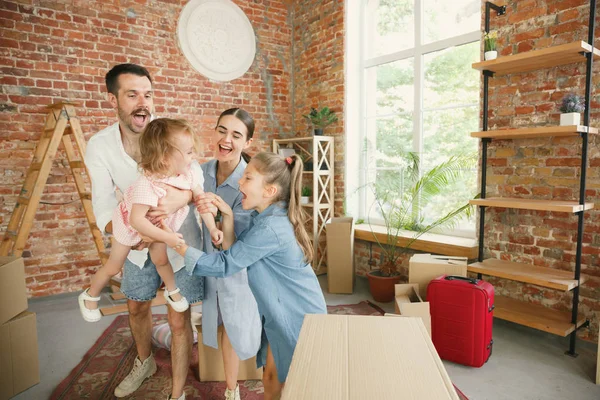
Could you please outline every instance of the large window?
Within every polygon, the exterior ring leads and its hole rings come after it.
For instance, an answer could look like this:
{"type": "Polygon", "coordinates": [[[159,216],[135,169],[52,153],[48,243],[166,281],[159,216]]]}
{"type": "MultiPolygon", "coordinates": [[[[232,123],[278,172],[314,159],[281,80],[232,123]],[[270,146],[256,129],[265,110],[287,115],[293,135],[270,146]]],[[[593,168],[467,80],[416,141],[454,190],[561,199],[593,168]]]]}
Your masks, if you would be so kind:
{"type": "MultiPolygon", "coordinates": [[[[377,220],[378,216],[373,205],[375,200],[371,185],[376,182],[401,187],[409,182],[410,166],[406,155],[411,152],[419,155],[419,170],[421,174],[430,170],[441,162],[457,155],[476,155],[478,142],[470,136],[470,132],[478,130],[479,104],[479,73],[471,68],[471,64],[479,60],[480,46],[481,1],[474,0],[348,0],[348,5],[347,123],[352,126],[347,139],[349,154],[347,165],[347,179],[349,211],[361,218],[377,220]],[[356,159],[361,160],[357,174],[356,159]]],[[[420,211],[420,223],[428,224],[463,204],[477,193],[477,170],[474,162],[465,174],[442,195],[431,198],[420,211]]],[[[474,221],[462,220],[453,233],[461,235],[474,235],[474,221]]]]}

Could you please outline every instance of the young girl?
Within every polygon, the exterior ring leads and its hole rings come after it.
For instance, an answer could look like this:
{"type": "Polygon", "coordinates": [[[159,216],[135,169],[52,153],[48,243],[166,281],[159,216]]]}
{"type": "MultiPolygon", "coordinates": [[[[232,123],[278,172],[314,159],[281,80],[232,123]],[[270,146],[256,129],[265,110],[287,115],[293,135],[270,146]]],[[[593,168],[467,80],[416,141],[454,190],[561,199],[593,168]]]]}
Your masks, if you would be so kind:
{"type": "MultiPolygon", "coordinates": [[[[154,225],[146,216],[150,208],[157,206],[158,200],[167,193],[159,184],[171,185],[180,189],[192,190],[194,197],[202,193],[203,177],[192,173],[191,164],[194,159],[195,145],[193,129],[186,121],[164,118],[151,121],[142,134],[140,141],[141,160],[139,166],[143,172],[133,185],[127,189],[123,200],[115,210],[112,218],[114,239],[109,258],[104,266],[99,269],[92,279],[91,286],[80,295],[78,301],[83,318],[89,322],[95,322],[102,318],[98,306],[100,292],[121,269],[132,247],[138,244],[144,236],[156,240],[149,247],[150,256],[165,286],[164,297],[175,311],[182,312],[190,308],[186,298],[181,295],[175,283],[174,272],[167,258],[166,245],[173,246],[184,243],[181,235],[177,233],[189,211],[189,207],[183,207],[161,221],[173,231],[168,233],[154,225]]],[[[212,214],[206,213],[201,215],[215,244],[221,244],[223,240],[223,233],[217,229],[212,214]]]]}
{"type": "MultiPolygon", "coordinates": [[[[186,267],[190,274],[201,276],[227,276],[247,268],[249,285],[256,299],[263,324],[263,340],[257,359],[258,366],[264,366],[263,381],[265,389],[265,400],[278,398],[287,375],[304,316],[310,313],[326,313],[326,306],[320,286],[310,264],[313,256],[312,244],[304,226],[304,215],[300,205],[301,184],[303,165],[298,155],[286,158],[270,153],[260,153],[250,161],[238,185],[243,197],[242,205],[245,210],[255,210],[255,216],[248,227],[227,250],[216,253],[206,254],[185,244],[176,244],[173,248],[186,258],[186,267]]],[[[233,215],[230,207],[217,196],[213,202],[221,212],[225,242],[232,241],[233,215]]]]}

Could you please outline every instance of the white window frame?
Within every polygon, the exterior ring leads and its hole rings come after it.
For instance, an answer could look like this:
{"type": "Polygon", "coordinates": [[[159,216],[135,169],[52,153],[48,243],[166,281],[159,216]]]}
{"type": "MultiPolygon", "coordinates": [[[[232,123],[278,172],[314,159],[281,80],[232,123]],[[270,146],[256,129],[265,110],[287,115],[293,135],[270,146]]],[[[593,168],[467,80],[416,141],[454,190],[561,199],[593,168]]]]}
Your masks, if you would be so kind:
{"type": "MultiPolygon", "coordinates": [[[[423,104],[424,70],[424,55],[444,49],[481,41],[481,30],[477,30],[450,38],[424,44],[423,0],[414,0],[415,19],[414,24],[414,34],[415,46],[412,48],[364,60],[366,38],[365,16],[368,0],[346,0],[346,69],[346,105],[345,110],[346,132],[345,182],[346,191],[345,212],[353,215],[358,219],[368,220],[369,193],[364,185],[368,180],[367,157],[362,145],[367,137],[366,98],[366,68],[410,58],[414,58],[414,78],[413,151],[419,154],[423,153],[423,112],[473,106],[479,107],[480,103],[472,104],[464,104],[435,108],[425,108],[423,104]]],[[[454,236],[475,237],[475,225],[472,230],[456,230],[446,233],[454,236]]],[[[382,223],[371,218],[371,223],[382,223]]]]}

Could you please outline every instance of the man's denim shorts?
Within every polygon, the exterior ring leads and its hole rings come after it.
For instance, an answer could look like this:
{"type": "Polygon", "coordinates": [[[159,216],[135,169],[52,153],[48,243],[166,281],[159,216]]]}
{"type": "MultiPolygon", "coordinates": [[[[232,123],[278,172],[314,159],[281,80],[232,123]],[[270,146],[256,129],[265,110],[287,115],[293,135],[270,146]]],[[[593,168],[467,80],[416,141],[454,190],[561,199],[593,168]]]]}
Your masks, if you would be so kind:
{"type": "MultiPolygon", "coordinates": [[[[156,297],[156,293],[161,284],[161,279],[154,265],[149,256],[142,269],[127,259],[123,268],[123,277],[120,288],[125,297],[131,300],[143,302],[152,300],[156,297]]],[[[204,277],[194,276],[189,275],[185,268],[181,268],[175,275],[176,284],[182,294],[190,304],[203,300],[204,296],[204,277]]]]}

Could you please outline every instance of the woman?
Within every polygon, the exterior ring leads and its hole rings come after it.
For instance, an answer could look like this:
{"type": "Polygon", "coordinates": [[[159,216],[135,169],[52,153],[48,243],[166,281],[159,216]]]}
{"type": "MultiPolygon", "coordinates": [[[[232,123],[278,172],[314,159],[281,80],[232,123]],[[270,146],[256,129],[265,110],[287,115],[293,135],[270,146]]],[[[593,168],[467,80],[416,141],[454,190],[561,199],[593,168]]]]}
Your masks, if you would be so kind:
{"type": "MultiPolygon", "coordinates": [[[[202,307],[202,322],[203,344],[217,349],[217,330],[219,325],[223,325],[222,350],[227,388],[225,395],[226,400],[239,400],[239,389],[237,379],[240,359],[244,360],[255,356],[260,346],[261,336],[261,325],[257,305],[248,285],[247,271],[244,270],[234,275],[223,278],[207,277],[205,283],[205,295],[202,307]]],[[[249,211],[244,211],[241,205],[242,197],[238,183],[247,165],[249,158],[243,151],[251,145],[255,124],[251,116],[245,110],[233,108],[225,111],[220,115],[215,128],[216,142],[215,159],[201,165],[204,175],[204,190],[206,194],[201,202],[210,202],[214,197],[210,193],[218,194],[234,211],[234,232],[238,235],[248,227],[251,217],[249,211]]],[[[212,246],[210,235],[204,235],[203,251],[210,253],[219,251],[212,246]]]]}

